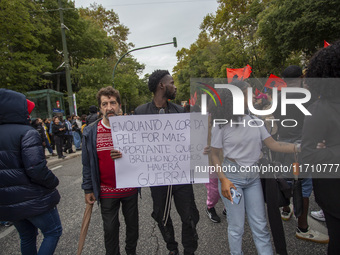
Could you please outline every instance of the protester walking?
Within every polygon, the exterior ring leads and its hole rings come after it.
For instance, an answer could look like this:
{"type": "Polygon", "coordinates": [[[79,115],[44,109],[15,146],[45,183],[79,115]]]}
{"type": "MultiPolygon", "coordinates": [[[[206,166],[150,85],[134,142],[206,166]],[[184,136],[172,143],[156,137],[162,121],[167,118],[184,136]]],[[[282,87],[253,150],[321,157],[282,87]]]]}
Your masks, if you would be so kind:
{"type": "Polygon", "coordinates": [[[25,255],[34,255],[38,254],[51,255],[54,253],[59,239],[62,233],[62,228],[57,208],[56,206],[59,202],[60,196],[56,188],[59,183],[58,178],[47,168],[41,138],[39,134],[34,128],[29,125],[29,110],[34,108],[28,106],[32,102],[26,101],[25,95],[10,90],[0,89],[0,133],[5,135],[0,135],[0,221],[11,221],[19,233],[21,242],[21,253],[25,255]],[[36,240],[37,242],[38,228],[44,236],[38,252],[36,240]]]}

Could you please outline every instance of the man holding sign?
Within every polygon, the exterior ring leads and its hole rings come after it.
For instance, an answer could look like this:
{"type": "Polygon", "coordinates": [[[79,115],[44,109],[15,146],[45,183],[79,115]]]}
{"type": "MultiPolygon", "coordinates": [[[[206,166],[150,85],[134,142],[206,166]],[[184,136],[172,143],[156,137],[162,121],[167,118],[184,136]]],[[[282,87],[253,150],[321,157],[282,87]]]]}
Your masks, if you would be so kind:
{"type": "MultiPolygon", "coordinates": [[[[176,208],[182,220],[182,243],[184,247],[184,254],[194,254],[197,248],[198,244],[197,242],[198,238],[196,230],[196,226],[199,220],[199,213],[196,206],[194,198],[193,189],[191,184],[186,184],[182,185],[160,186],[150,187],[153,201],[153,209],[152,216],[157,222],[160,230],[169,250],[169,255],[174,255],[179,254],[178,249],[178,244],[175,240],[173,225],[170,215],[170,209],[172,196],[173,196],[176,208]]],[[[184,113],[184,108],[168,101],[176,98],[176,89],[173,78],[167,70],[156,70],[150,75],[148,85],[150,91],[154,93],[153,101],[135,108],[135,114],[139,115],[146,114],[157,114],[180,113],[184,113]]]]}
{"type": "Polygon", "coordinates": [[[109,117],[118,115],[120,108],[121,101],[119,92],[111,87],[101,88],[97,94],[98,105],[104,117],[92,123],[84,129],[83,138],[82,154],[83,172],[83,179],[82,188],[85,192],[85,202],[92,205],[96,200],[100,203],[104,229],[105,246],[107,255],[116,255],[120,254],[119,247],[119,221],[118,214],[121,203],[122,205],[122,211],[125,219],[126,227],[126,245],[125,250],[128,255],[135,255],[138,237],[138,197],[136,188],[116,189],[115,160],[122,158],[122,153],[113,147],[109,117]]]}

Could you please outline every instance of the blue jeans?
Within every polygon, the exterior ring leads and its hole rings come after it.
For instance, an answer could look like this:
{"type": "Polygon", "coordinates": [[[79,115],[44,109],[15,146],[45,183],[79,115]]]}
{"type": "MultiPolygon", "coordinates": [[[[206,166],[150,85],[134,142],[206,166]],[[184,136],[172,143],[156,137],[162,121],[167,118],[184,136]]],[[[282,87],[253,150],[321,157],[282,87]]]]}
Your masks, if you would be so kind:
{"type": "Polygon", "coordinates": [[[51,155],[53,153],[53,149],[51,147],[49,142],[47,138],[45,138],[46,147],[51,155]]]}
{"type": "MultiPolygon", "coordinates": [[[[227,177],[235,186],[238,192],[243,195],[239,204],[231,204],[231,202],[221,194],[221,183],[219,180],[219,190],[223,203],[227,210],[228,232],[228,237],[230,252],[233,255],[239,255],[243,254],[242,249],[242,237],[244,232],[245,214],[247,212],[248,223],[251,229],[254,241],[258,254],[265,255],[269,255],[273,254],[269,231],[267,226],[267,222],[262,188],[259,176],[254,175],[250,178],[240,178],[240,173],[224,173],[227,177]]],[[[223,163],[224,166],[233,166],[239,169],[240,166],[236,163],[226,160],[223,163]]]]}
{"type": "Polygon", "coordinates": [[[21,242],[21,253],[24,255],[52,255],[55,250],[60,237],[62,233],[62,228],[57,208],[55,206],[54,208],[45,213],[22,220],[13,223],[18,231],[20,236],[21,242]],[[44,239],[37,254],[36,242],[36,238],[38,234],[38,229],[40,229],[44,236],[44,239]]]}
{"type": "Polygon", "coordinates": [[[72,131],[74,144],[76,148],[76,149],[80,149],[81,139],[80,134],[76,131],[72,131]]]}

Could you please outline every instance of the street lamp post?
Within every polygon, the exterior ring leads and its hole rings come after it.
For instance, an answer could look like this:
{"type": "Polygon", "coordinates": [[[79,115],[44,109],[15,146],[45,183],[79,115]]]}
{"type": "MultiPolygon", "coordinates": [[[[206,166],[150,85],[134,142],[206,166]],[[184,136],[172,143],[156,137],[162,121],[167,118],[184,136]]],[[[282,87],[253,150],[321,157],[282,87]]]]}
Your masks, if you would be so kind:
{"type": "Polygon", "coordinates": [[[73,104],[73,94],[71,80],[70,75],[70,71],[67,46],[66,40],[65,31],[66,26],[64,25],[63,12],[62,7],[61,0],[58,0],[59,8],[60,19],[61,25],[61,31],[63,47],[64,58],[66,75],[66,81],[68,96],[69,109],[70,115],[74,113],[73,104]]]}
{"type": "Polygon", "coordinates": [[[129,51],[122,55],[116,63],[114,67],[112,76],[113,80],[113,88],[114,86],[114,77],[116,69],[120,61],[128,54],[134,51],[145,49],[146,49],[154,47],[162,46],[170,44],[173,44],[177,49],[177,41],[176,37],[173,37],[173,41],[171,42],[165,43],[154,45],[142,47],[133,49],[129,51]]]}

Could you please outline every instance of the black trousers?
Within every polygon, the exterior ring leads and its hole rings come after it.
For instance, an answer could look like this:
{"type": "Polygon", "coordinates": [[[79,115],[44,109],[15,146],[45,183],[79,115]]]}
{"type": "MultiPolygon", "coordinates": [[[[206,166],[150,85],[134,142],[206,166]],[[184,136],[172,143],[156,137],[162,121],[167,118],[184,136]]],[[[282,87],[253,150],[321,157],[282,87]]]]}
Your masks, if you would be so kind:
{"type": "Polygon", "coordinates": [[[54,139],[55,143],[58,156],[60,159],[63,155],[63,136],[58,136],[54,135],[54,139]]]}
{"type": "Polygon", "coordinates": [[[105,243],[106,255],[120,255],[119,242],[119,228],[120,224],[118,214],[119,216],[119,212],[120,204],[122,204],[122,212],[124,216],[126,227],[126,245],[125,250],[128,255],[137,253],[136,252],[137,241],[139,236],[139,232],[138,203],[138,194],[127,197],[121,198],[105,198],[100,200],[101,208],[101,213],[103,221],[104,233],[104,239],[105,243]]]}
{"type": "Polygon", "coordinates": [[[262,178],[261,181],[263,189],[265,201],[267,204],[267,212],[270,226],[273,238],[275,249],[277,254],[283,255],[287,255],[286,243],[284,230],[282,222],[281,215],[279,207],[278,192],[280,192],[276,179],[272,178],[262,178]]]}
{"type": "Polygon", "coordinates": [[[340,242],[339,244],[340,236],[340,219],[336,217],[335,217],[329,213],[327,211],[323,210],[325,217],[326,222],[328,230],[329,239],[328,250],[328,255],[339,255],[340,253],[340,242]]]}
{"type": "Polygon", "coordinates": [[[65,135],[65,143],[64,152],[66,152],[68,150],[69,153],[72,153],[73,152],[72,148],[73,136],[71,135],[65,135]]]}
{"type": "Polygon", "coordinates": [[[50,145],[53,151],[54,149],[55,151],[55,144],[54,135],[53,134],[49,134],[51,143],[50,145]]]}
{"type": "MultiPolygon", "coordinates": [[[[182,242],[184,249],[184,254],[194,254],[198,246],[198,238],[196,230],[196,226],[199,220],[199,213],[196,206],[194,196],[193,189],[191,184],[184,185],[172,185],[172,194],[176,208],[176,209],[180,216],[182,223],[182,242]]],[[[164,215],[164,211],[166,204],[166,199],[168,190],[168,186],[159,186],[157,187],[151,187],[151,193],[153,201],[153,209],[152,216],[156,221],[162,234],[163,238],[167,245],[167,248],[169,251],[178,249],[178,244],[175,240],[173,224],[170,215],[165,226],[163,221],[164,215]]]]}

